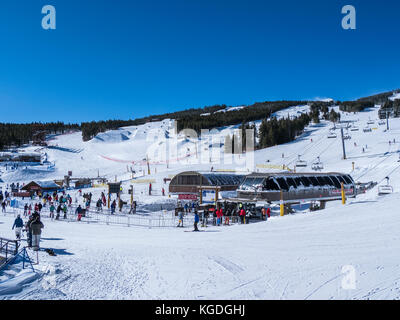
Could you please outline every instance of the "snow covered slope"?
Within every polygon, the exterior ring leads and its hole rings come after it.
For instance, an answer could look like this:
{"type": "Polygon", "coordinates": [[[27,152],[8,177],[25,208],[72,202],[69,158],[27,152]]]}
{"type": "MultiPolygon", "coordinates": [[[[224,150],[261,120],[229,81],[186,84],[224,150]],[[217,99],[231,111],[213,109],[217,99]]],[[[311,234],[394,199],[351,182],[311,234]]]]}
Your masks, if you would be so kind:
{"type": "MultiPolygon", "coordinates": [[[[23,290],[3,297],[18,299],[276,299],[400,299],[400,262],[397,256],[400,249],[400,216],[396,210],[400,205],[400,165],[399,161],[400,119],[390,119],[390,130],[386,132],[386,125],[379,125],[377,107],[355,114],[342,114],[342,120],[350,121],[359,131],[348,130],[351,140],[345,140],[347,160],[342,160],[342,147],[339,130],[335,131],[339,138],[327,139],[333,124],[329,122],[309,126],[303,135],[293,142],[254,152],[254,170],[269,171],[284,164],[294,169],[298,155],[310,165],[296,171],[311,171],[310,166],[319,156],[324,165],[324,171],[350,173],[356,181],[385,183],[385,177],[389,177],[395,193],[385,197],[377,196],[377,187],[342,206],[341,201],[329,203],[327,209],[317,212],[308,212],[306,205],[295,214],[282,217],[277,216],[278,208],[273,208],[274,216],[267,222],[226,227],[210,227],[201,233],[184,232],[173,228],[153,229],[134,227],[44,221],[45,225],[42,246],[53,248],[59,254],[55,258],[40,252],[40,267],[55,270],[45,282],[41,280],[25,286],[23,290]],[[371,132],[362,131],[367,126],[372,128],[371,132]]],[[[61,147],[81,152],[70,152],[54,149],[47,150],[49,159],[56,162],[56,171],[39,175],[43,179],[61,178],[71,169],[74,176],[91,176],[104,175],[124,180],[124,190],[131,184],[129,169],[132,165],[138,177],[147,171],[145,158],[149,155],[151,174],[139,179],[154,179],[155,196],[148,196],[144,191],[134,195],[139,201],[149,205],[166,203],[165,197],[161,197],[159,191],[164,185],[163,179],[185,170],[222,170],[248,169],[243,165],[223,163],[223,141],[213,141],[218,132],[231,133],[236,127],[222,128],[198,140],[187,135],[176,135],[173,121],[167,120],[141,126],[124,128],[103,134],[88,142],[82,142],[80,133],[58,136],[52,143],[61,147]],[[174,148],[167,161],[155,156],[164,145],[174,148]],[[217,144],[221,153],[206,153],[217,144]]],[[[0,215],[0,234],[12,238],[13,215],[0,215]]],[[[38,174],[21,171],[4,174],[2,178],[7,181],[29,181],[38,174]]],[[[90,189],[97,196],[101,189],[90,189]]],[[[127,201],[130,195],[123,193],[123,199],[127,201]]],[[[301,111],[296,106],[289,113],[301,111]]],[[[289,114],[286,109],[281,115],[289,114]]],[[[187,225],[186,232],[192,229],[187,225]]]]}

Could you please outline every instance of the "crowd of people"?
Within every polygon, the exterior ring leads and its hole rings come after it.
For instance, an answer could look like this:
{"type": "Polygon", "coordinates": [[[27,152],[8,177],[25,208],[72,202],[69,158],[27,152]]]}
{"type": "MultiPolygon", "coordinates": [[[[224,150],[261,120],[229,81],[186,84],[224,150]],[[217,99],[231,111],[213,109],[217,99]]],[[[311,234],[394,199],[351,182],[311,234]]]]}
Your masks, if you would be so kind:
{"type": "Polygon", "coordinates": [[[0,203],[2,208],[2,212],[5,213],[6,211],[6,207],[11,205],[11,197],[9,192],[7,191],[4,192],[4,195],[1,189],[0,191],[0,203]]]}
{"type": "MultiPolygon", "coordinates": [[[[209,223],[209,219],[212,219],[212,224],[216,226],[229,225],[232,219],[235,223],[237,219],[242,224],[250,223],[249,222],[251,218],[257,215],[254,211],[257,209],[253,208],[247,207],[241,203],[237,204],[218,204],[218,206],[208,206],[199,211],[199,204],[195,201],[190,202],[185,202],[185,204],[178,202],[178,208],[177,212],[179,220],[177,227],[183,227],[184,216],[192,212],[194,213],[194,231],[198,231],[198,223],[202,222],[202,227],[206,227],[209,223]],[[201,212],[201,215],[198,213],[201,212]]],[[[262,220],[267,220],[271,215],[271,211],[270,207],[262,207],[260,210],[262,220]]]]}

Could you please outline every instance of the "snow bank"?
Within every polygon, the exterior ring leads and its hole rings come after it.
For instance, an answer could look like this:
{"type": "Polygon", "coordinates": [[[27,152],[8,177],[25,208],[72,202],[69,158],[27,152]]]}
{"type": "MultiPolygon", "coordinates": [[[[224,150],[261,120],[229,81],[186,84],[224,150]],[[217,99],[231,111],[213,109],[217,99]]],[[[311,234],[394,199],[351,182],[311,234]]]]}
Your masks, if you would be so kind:
{"type": "Polygon", "coordinates": [[[38,279],[39,278],[39,274],[32,271],[33,270],[24,269],[17,274],[13,277],[7,280],[0,282],[0,296],[9,295],[13,295],[21,292],[22,291],[24,286],[29,284],[38,279]]]}

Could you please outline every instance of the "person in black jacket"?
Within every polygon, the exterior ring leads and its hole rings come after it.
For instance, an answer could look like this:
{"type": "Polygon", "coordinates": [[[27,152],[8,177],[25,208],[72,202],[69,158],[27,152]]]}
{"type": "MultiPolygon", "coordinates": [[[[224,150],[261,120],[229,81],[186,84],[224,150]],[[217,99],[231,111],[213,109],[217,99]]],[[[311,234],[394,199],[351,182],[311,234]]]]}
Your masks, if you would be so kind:
{"type": "Polygon", "coordinates": [[[40,221],[40,217],[35,217],[30,224],[30,228],[32,235],[32,246],[36,252],[37,251],[38,251],[40,247],[40,245],[41,229],[45,227],[44,226],[42,222],[40,221]]]}
{"type": "Polygon", "coordinates": [[[31,215],[25,225],[25,230],[27,233],[27,241],[29,249],[31,246],[32,248],[32,232],[30,228],[30,225],[33,220],[33,216],[31,215]]]}
{"type": "Polygon", "coordinates": [[[61,204],[60,203],[57,207],[56,212],[57,213],[56,216],[56,220],[59,220],[60,216],[60,214],[62,210],[61,204]]]}

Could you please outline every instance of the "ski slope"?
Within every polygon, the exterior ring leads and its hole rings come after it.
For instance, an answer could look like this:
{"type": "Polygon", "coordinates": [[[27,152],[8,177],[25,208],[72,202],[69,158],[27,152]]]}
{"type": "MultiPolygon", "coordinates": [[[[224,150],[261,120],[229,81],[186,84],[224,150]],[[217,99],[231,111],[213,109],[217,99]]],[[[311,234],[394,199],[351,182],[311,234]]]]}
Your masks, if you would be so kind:
{"type": "MultiPolygon", "coordinates": [[[[326,138],[334,124],[327,122],[310,125],[302,136],[290,143],[254,152],[254,171],[274,171],[273,167],[284,165],[294,168],[299,154],[310,166],[296,170],[302,172],[311,171],[311,164],[319,156],[324,165],[324,171],[350,173],[356,181],[384,183],[388,175],[395,194],[384,196],[377,196],[377,187],[343,205],[340,201],[328,203],[327,209],[316,212],[308,212],[306,204],[293,215],[278,217],[279,208],[273,207],[273,216],[267,222],[219,227],[207,227],[204,232],[194,233],[173,228],[147,228],[44,220],[42,248],[53,248],[58,255],[54,258],[40,251],[38,268],[46,272],[39,280],[23,274],[22,279],[29,278],[30,282],[18,284],[12,279],[0,278],[0,298],[11,299],[302,299],[400,299],[400,262],[398,258],[400,247],[399,183],[400,179],[399,145],[400,139],[400,119],[390,119],[390,130],[386,131],[386,125],[379,125],[377,107],[355,114],[342,114],[342,120],[353,121],[360,131],[349,131],[352,140],[345,140],[347,160],[343,160],[340,131],[336,129],[337,139],[326,138]],[[354,287],[347,287],[348,271],[353,269],[354,287]],[[376,121],[370,125],[372,132],[362,132],[369,121],[376,121]],[[1,295],[1,288],[11,288],[8,293],[1,295]]],[[[74,176],[105,176],[123,181],[124,191],[131,183],[129,167],[133,166],[137,179],[154,179],[155,196],[147,196],[147,184],[135,185],[135,199],[155,212],[159,210],[157,206],[175,200],[160,196],[159,189],[166,186],[162,180],[179,172],[193,170],[251,170],[239,160],[224,164],[223,141],[215,141],[216,131],[199,139],[176,134],[172,119],[140,126],[123,128],[105,133],[88,142],[82,142],[80,133],[58,136],[52,141],[53,145],[83,151],[74,153],[54,149],[46,151],[50,160],[56,162],[56,171],[41,175],[42,179],[61,178],[71,169],[74,176]],[[178,151],[170,154],[168,161],[149,155],[151,175],[147,175],[146,159],[150,145],[161,147],[165,143],[178,151]]],[[[0,235],[13,239],[12,223],[15,216],[11,213],[0,215],[0,235]]],[[[36,174],[16,171],[2,176],[5,182],[17,181],[26,182],[36,178],[36,174]]],[[[232,133],[238,127],[218,128],[222,135],[232,133]]],[[[297,106],[284,111],[282,116],[299,112],[297,106]]],[[[90,189],[95,199],[103,189],[90,189]]],[[[129,194],[123,193],[123,200],[129,200],[129,194]]],[[[190,231],[193,227],[186,225],[186,231],[190,231]]]]}

